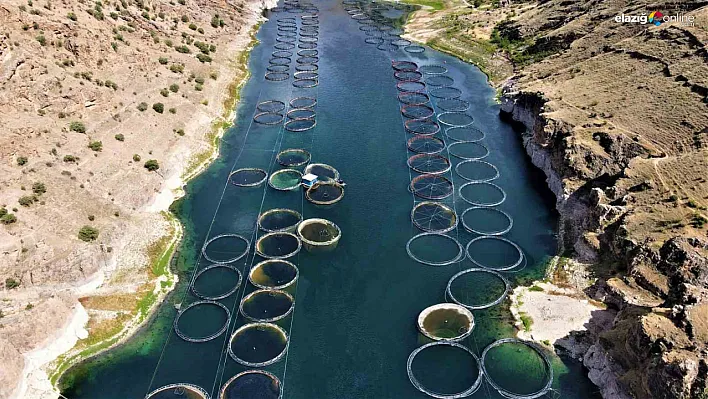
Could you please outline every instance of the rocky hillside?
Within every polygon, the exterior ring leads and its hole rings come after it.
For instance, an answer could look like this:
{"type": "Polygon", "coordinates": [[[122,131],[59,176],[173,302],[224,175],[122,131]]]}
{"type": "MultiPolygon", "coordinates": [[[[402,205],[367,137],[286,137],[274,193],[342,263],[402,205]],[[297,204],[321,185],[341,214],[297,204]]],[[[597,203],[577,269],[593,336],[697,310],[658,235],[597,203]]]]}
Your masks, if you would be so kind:
{"type": "Polygon", "coordinates": [[[502,98],[504,114],[525,125],[524,143],[535,164],[546,173],[560,212],[564,255],[585,264],[594,284],[581,288],[592,298],[603,301],[616,316],[609,330],[587,332],[575,337],[592,380],[601,387],[606,398],[706,398],[708,363],[708,104],[708,2],[702,1],[570,1],[548,0],[537,3],[497,25],[491,40],[507,53],[518,73],[504,85],[502,98]],[[616,15],[645,15],[657,10],[666,15],[681,15],[694,17],[692,26],[672,21],[660,25],[616,22],[616,15]]]}
{"type": "Polygon", "coordinates": [[[145,309],[144,297],[152,295],[164,267],[156,267],[177,229],[162,213],[173,197],[171,189],[180,187],[182,177],[191,174],[213,154],[214,141],[233,108],[239,82],[246,76],[244,50],[251,40],[249,33],[261,15],[262,1],[222,0],[7,0],[0,3],[0,361],[0,397],[5,398],[16,391],[25,363],[22,355],[52,341],[81,298],[90,316],[88,328],[91,343],[120,330],[126,316],[145,309]]]}

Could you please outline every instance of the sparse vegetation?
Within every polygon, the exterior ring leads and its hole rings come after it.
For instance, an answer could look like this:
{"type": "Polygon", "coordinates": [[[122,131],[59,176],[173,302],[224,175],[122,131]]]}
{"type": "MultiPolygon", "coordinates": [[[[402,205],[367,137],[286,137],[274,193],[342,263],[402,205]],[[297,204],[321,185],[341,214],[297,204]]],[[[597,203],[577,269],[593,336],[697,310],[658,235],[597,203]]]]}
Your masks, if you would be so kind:
{"type": "Polygon", "coordinates": [[[98,152],[102,151],[102,142],[100,141],[91,141],[87,147],[96,152],[98,152]]]}
{"type": "Polygon", "coordinates": [[[99,230],[93,227],[86,225],[79,230],[78,234],[78,238],[83,241],[88,242],[94,241],[98,238],[99,234],[99,230]]]}
{"type": "Polygon", "coordinates": [[[69,130],[80,133],[86,133],[86,129],[85,125],[82,122],[78,121],[72,121],[69,126],[69,130]]]}
{"type": "Polygon", "coordinates": [[[32,190],[34,194],[39,195],[46,193],[46,187],[44,183],[40,182],[34,182],[32,186],[32,190]]]}
{"type": "Polygon", "coordinates": [[[77,157],[76,157],[72,155],[66,155],[63,157],[63,161],[68,163],[72,163],[77,161],[77,157]]]}
{"type": "Polygon", "coordinates": [[[19,198],[18,201],[19,204],[25,207],[28,207],[38,201],[38,197],[34,195],[26,195],[19,198]]]}
{"type": "MultiPolygon", "coordinates": [[[[7,225],[17,222],[17,218],[14,214],[10,213],[5,213],[4,215],[0,216],[0,223],[7,225]]],[[[7,212],[6,209],[5,212],[7,212]]]]}

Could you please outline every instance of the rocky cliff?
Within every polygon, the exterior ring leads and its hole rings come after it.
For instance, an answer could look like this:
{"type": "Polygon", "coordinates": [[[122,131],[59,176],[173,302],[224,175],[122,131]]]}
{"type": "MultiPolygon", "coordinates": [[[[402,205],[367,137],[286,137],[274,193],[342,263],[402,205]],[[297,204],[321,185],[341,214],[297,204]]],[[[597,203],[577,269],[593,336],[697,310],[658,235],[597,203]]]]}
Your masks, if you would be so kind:
{"type": "Polygon", "coordinates": [[[523,142],[535,165],[545,171],[548,183],[557,198],[564,255],[588,264],[595,281],[584,293],[604,302],[616,316],[610,329],[585,334],[582,354],[592,380],[601,387],[606,398],[706,398],[706,374],[708,370],[708,241],[706,237],[708,194],[708,54],[708,7],[701,1],[645,2],[549,1],[547,0],[498,25],[497,33],[517,64],[517,74],[503,86],[502,114],[524,124],[523,142]],[[648,14],[657,10],[666,15],[692,16],[693,24],[677,22],[647,23],[616,22],[615,16],[648,14]]]}

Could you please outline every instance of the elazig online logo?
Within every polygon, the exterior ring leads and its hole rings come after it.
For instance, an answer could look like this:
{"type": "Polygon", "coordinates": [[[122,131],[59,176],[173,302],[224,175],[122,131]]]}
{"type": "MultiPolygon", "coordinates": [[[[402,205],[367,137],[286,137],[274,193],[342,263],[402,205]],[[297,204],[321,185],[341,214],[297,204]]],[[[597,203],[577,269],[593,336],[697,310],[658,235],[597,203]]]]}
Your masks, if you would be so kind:
{"type": "Polygon", "coordinates": [[[670,15],[665,15],[659,11],[653,11],[648,14],[644,13],[637,15],[622,14],[615,16],[614,20],[619,23],[634,23],[643,25],[649,23],[657,26],[667,22],[678,22],[684,26],[693,26],[695,22],[695,16],[678,14],[670,15]]]}

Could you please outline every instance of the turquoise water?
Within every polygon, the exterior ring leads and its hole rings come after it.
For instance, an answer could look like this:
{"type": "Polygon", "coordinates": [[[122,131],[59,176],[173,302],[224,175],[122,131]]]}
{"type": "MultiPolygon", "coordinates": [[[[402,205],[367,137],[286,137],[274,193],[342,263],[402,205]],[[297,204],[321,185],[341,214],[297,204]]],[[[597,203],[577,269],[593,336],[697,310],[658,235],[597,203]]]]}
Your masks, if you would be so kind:
{"type": "MultiPolygon", "coordinates": [[[[483,142],[491,154],[484,160],[497,166],[500,176],[494,182],[508,194],[504,203],[497,207],[513,217],[513,228],[504,236],[522,247],[527,261],[522,271],[505,275],[516,284],[543,277],[545,261],[556,252],[554,202],[538,172],[529,163],[516,133],[499,119],[493,91],[479,69],[427,48],[422,54],[382,51],[363,41],[367,37],[338,0],[319,0],[319,86],[312,88],[293,88],[292,79],[268,82],[263,78],[276,43],[277,19],[300,14],[278,13],[258,31],[259,45],[252,51],[249,67],[253,75],[243,90],[235,125],[224,136],[219,159],[186,187],[187,195],[172,207],[185,226],[185,238],[175,264],[181,283],[150,322],[126,344],[70,369],[61,381],[62,393],[69,399],[137,399],[162,386],[173,383],[195,384],[216,397],[223,383],[245,368],[227,356],[230,334],[246,322],[238,312],[240,299],[255,289],[247,281],[247,269],[262,259],[252,254],[258,213],[273,208],[291,208],[308,218],[319,217],[334,221],[343,232],[335,251],[313,255],[304,251],[289,259],[299,267],[298,283],[288,289],[295,299],[294,312],[275,323],[286,331],[291,342],[281,361],[263,368],[280,378],[285,398],[426,398],[412,386],[405,369],[409,353],[425,343],[414,324],[421,309],[445,300],[445,286],[452,275],[474,265],[468,260],[437,268],[412,261],[405,250],[408,239],[421,232],[411,224],[410,211],[416,198],[407,190],[412,174],[407,164],[406,140],[412,136],[404,131],[390,59],[413,59],[419,64],[444,64],[464,100],[469,101],[475,126],[487,133],[483,142]],[[186,342],[172,331],[177,305],[183,308],[198,299],[187,289],[194,272],[211,264],[199,255],[203,242],[220,234],[239,234],[251,241],[251,252],[231,265],[242,271],[242,286],[232,295],[218,301],[232,312],[227,332],[208,342],[186,342]],[[312,154],[312,162],[333,165],[347,183],[343,200],[327,208],[307,203],[300,191],[276,191],[265,184],[255,187],[239,187],[226,183],[231,170],[255,166],[271,173],[281,168],[274,160],[280,149],[305,148],[312,154]],[[316,97],[316,128],[300,133],[285,131],[282,126],[252,123],[258,103],[269,100],[287,101],[302,95],[316,97]]],[[[442,391],[464,390],[477,376],[476,363],[468,353],[435,348],[416,357],[412,369],[427,388],[442,391]]],[[[490,369],[501,385],[529,389],[538,385],[544,371],[535,354],[501,347],[494,350],[490,369]]],[[[476,325],[473,335],[462,343],[478,356],[490,342],[514,335],[511,316],[504,304],[475,313],[476,325]]],[[[555,388],[562,398],[590,398],[596,392],[577,363],[554,357],[555,388]]],[[[190,336],[204,336],[220,329],[227,320],[219,307],[202,304],[180,318],[179,327],[190,336]]],[[[440,260],[454,257],[457,247],[449,242],[425,238],[410,245],[417,256],[440,260]]],[[[209,295],[229,291],[228,284],[237,280],[227,268],[201,275],[198,290],[209,295]]],[[[471,279],[454,291],[469,294],[468,298],[485,298],[499,292],[486,286],[487,280],[471,279]]],[[[507,248],[495,242],[481,248],[477,261],[514,261],[507,248]],[[491,259],[503,250],[509,259],[491,259]]],[[[460,198],[456,190],[465,182],[452,172],[447,174],[456,187],[455,195],[442,201],[461,214],[470,206],[460,198]]],[[[241,252],[240,242],[220,241],[213,256],[234,257],[241,252]]],[[[447,234],[464,245],[475,236],[460,227],[447,234]]],[[[500,397],[485,382],[473,397],[500,397]]],[[[475,192],[485,198],[495,193],[475,192]]],[[[453,168],[460,160],[450,156],[453,168]]],[[[234,347],[239,351],[247,350],[239,343],[234,347]]]]}

